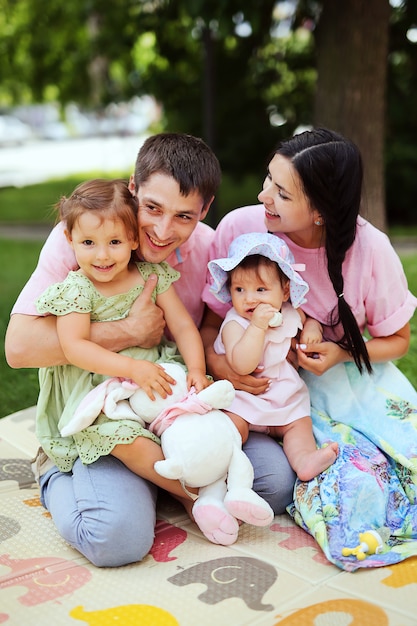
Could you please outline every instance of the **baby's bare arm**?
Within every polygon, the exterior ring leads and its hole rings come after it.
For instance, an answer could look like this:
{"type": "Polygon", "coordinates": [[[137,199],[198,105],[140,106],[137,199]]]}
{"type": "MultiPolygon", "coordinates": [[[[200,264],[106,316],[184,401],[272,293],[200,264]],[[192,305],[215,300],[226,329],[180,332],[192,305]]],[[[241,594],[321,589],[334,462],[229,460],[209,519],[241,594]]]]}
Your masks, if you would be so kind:
{"type": "Polygon", "coordinates": [[[300,343],[305,344],[310,344],[321,343],[323,334],[321,324],[316,320],[307,316],[303,328],[300,334],[300,343]]]}

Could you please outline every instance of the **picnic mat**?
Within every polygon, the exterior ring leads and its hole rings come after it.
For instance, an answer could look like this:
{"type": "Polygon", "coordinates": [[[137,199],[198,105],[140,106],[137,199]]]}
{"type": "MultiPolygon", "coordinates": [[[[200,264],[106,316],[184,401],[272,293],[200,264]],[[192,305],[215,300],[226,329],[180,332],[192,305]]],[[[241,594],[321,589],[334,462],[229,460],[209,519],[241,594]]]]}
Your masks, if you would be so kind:
{"type": "Polygon", "coordinates": [[[365,569],[350,573],[331,563],[312,536],[295,524],[288,514],[276,516],[269,528],[256,528],[243,523],[237,543],[229,547],[216,546],[207,541],[177,503],[168,497],[160,495],[154,546],[142,562],[118,568],[96,568],[60,538],[48,513],[40,504],[38,488],[31,477],[30,462],[38,447],[34,432],[34,407],[0,419],[0,623],[8,626],[75,625],[107,626],[118,623],[124,626],[323,626],[417,626],[417,558],[410,558],[395,565],[365,569]]]}

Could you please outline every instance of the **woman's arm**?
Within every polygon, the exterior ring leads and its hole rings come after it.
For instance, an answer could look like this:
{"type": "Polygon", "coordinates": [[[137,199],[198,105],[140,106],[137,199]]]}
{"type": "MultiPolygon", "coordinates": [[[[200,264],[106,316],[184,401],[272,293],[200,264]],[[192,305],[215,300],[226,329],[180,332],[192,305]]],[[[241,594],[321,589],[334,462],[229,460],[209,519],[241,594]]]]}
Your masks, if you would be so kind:
{"type": "Polygon", "coordinates": [[[409,349],[411,332],[409,323],[408,323],[396,332],[389,336],[372,338],[366,343],[371,362],[384,362],[398,359],[402,357],[407,353],[409,349]]]}
{"type": "MultiPolygon", "coordinates": [[[[332,342],[325,342],[318,344],[306,344],[298,346],[298,356],[299,366],[317,375],[321,375],[333,366],[342,362],[352,362],[353,360],[349,353],[341,348],[336,344],[332,342]],[[314,358],[309,357],[308,353],[314,353],[318,356],[314,358]]],[[[410,324],[408,323],[396,332],[389,336],[385,337],[372,338],[366,343],[371,363],[385,362],[398,359],[405,355],[409,349],[410,337],[410,324]]]]}
{"type": "Polygon", "coordinates": [[[228,365],[225,355],[218,355],[214,350],[213,346],[219,330],[222,319],[207,307],[206,307],[202,325],[200,329],[200,332],[205,350],[207,367],[209,372],[215,380],[228,379],[236,389],[243,390],[256,395],[264,393],[268,387],[270,380],[265,377],[255,377],[251,375],[246,375],[242,376],[235,373],[232,368],[228,365]]]}
{"type": "MultiPolygon", "coordinates": [[[[13,368],[35,368],[66,364],[68,362],[61,347],[56,328],[56,316],[48,316],[44,317],[19,314],[15,314],[11,316],[7,331],[5,341],[5,348],[6,356],[9,366],[13,368]]],[[[152,275],[147,281],[141,294],[134,303],[127,318],[119,321],[95,323],[91,325],[91,341],[115,353],[129,347],[138,346],[149,348],[159,344],[164,331],[165,325],[162,312],[153,302],[151,297],[157,278],[152,275]]]]}

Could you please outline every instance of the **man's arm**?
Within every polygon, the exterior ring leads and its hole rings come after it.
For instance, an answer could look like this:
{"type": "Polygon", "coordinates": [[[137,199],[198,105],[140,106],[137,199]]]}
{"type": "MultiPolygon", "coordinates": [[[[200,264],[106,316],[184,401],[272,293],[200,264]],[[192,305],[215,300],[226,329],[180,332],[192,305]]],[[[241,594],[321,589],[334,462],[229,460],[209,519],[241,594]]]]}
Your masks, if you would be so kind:
{"type": "MultiPolygon", "coordinates": [[[[7,362],[11,368],[35,368],[66,364],[67,363],[60,345],[56,329],[56,316],[48,316],[44,317],[19,314],[15,314],[11,316],[5,339],[5,351],[7,362]]],[[[106,348],[115,352],[134,346],[140,346],[146,348],[152,347],[160,343],[165,327],[165,323],[162,312],[153,302],[151,296],[156,284],[157,276],[151,276],[146,282],[143,292],[136,300],[131,309],[127,318],[112,322],[99,322],[91,324],[91,340],[106,348]]]]}

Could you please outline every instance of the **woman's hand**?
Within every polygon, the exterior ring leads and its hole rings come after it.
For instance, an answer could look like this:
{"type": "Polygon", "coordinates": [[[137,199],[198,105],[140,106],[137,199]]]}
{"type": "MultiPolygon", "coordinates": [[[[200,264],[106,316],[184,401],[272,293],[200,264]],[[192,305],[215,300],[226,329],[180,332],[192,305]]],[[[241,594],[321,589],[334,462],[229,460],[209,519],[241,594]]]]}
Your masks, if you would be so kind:
{"type": "MultiPolygon", "coordinates": [[[[299,366],[319,376],[335,365],[342,362],[353,362],[351,355],[336,344],[332,342],[323,342],[318,344],[313,343],[305,344],[298,344],[297,349],[299,366]]],[[[410,342],[410,324],[408,323],[391,335],[387,336],[373,338],[367,341],[366,344],[371,363],[377,363],[390,361],[400,358],[406,354],[409,348],[410,342]]]]}
{"type": "Polygon", "coordinates": [[[348,352],[339,347],[336,343],[330,342],[321,342],[323,343],[303,344],[298,344],[297,348],[298,362],[299,366],[308,371],[318,376],[323,374],[336,364],[352,360],[348,352]]]}

